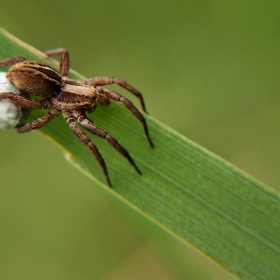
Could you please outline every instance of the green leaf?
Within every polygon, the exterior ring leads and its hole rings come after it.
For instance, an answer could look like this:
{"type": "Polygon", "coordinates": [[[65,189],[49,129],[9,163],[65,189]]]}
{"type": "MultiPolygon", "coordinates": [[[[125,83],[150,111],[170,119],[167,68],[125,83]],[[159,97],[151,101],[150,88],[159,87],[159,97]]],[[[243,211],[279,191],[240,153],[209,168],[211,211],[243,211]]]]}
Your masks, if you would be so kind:
{"type": "MultiPolygon", "coordinates": [[[[113,188],[109,189],[100,167],[85,145],[74,136],[61,116],[57,118],[39,131],[62,147],[67,152],[67,159],[88,176],[158,225],[183,242],[191,245],[212,259],[230,272],[244,279],[280,279],[280,198],[279,194],[215,155],[211,153],[165,126],[150,116],[145,115],[155,147],[151,149],[144,135],[141,123],[121,104],[113,103],[109,106],[99,106],[97,110],[89,116],[96,124],[109,132],[128,150],[143,173],[140,177],[127,161],[104,140],[94,136],[90,138],[97,145],[107,164],[113,188]]],[[[22,56],[33,59],[46,61],[41,53],[24,44],[2,30],[0,34],[1,45],[0,52],[1,59],[13,56],[22,56]]],[[[34,111],[31,116],[31,120],[40,116],[44,112],[34,111]]],[[[72,70],[71,77],[79,79],[84,78],[72,70]]],[[[53,60],[48,60],[49,65],[58,66],[53,60]]]]}

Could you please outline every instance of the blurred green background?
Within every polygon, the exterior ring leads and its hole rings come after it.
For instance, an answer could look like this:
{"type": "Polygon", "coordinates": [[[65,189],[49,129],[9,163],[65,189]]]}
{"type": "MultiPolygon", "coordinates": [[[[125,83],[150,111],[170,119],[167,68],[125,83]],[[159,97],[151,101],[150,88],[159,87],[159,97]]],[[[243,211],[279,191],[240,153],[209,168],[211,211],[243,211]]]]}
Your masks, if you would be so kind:
{"type": "MultiPolygon", "coordinates": [[[[280,1],[188,1],[184,0],[166,1],[91,1],[87,0],[73,1],[28,1],[1,1],[0,18],[1,26],[29,44],[43,51],[61,46],[69,50],[71,57],[71,67],[87,77],[101,75],[116,76],[127,80],[142,92],[151,115],[204,147],[217,154],[274,188],[280,190],[280,144],[280,101],[279,88],[280,58],[280,1]]],[[[1,174],[0,201],[0,279],[209,279],[233,279],[224,271],[190,248],[184,246],[135,213],[105,190],[98,187],[64,160],[60,149],[36,132],[20,136],[14,131],[0,131],[0,166],[1,174]]]]}

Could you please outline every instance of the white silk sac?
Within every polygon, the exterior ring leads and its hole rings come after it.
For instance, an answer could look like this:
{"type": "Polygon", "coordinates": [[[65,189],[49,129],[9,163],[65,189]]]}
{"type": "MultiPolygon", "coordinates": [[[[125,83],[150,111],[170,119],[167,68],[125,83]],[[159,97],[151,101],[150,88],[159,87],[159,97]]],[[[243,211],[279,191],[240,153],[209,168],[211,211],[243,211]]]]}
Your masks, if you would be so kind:
{"type": "MultiPolygon", "coordinates": [[[[20,120],[22,116],[22,111],[20,106],[16,105],[8,99],[5,99],[0,101],[0,129],[12,129],[16,127],[20,120]]],[[[12,92],[17,94],[21,94],[20,93],[19,89],[12,84],[7,78],[6,76],[7,72],[0,72],[0,96],[2,92],[12,92]]]]}

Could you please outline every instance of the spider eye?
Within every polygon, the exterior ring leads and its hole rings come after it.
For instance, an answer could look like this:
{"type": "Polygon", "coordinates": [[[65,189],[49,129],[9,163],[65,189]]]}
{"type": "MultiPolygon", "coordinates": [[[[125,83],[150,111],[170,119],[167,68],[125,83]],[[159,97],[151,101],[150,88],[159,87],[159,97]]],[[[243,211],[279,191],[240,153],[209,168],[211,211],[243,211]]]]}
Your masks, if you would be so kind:
{"type": "MultiPolygon", "coordinates": [[[[7,99],[3,99],[5,100],[0,101],[0,129],[12,129],[20,125],[24,122],[28,115],[28,110],[24,109],[7,99]]],[[[21,94],[21,93],[18,88],[13,85],[7,78],[6,76],[7,72],[0,72],[0,95],[2,91],[3,92],[12,92],[17,94],[21,94]]]]}

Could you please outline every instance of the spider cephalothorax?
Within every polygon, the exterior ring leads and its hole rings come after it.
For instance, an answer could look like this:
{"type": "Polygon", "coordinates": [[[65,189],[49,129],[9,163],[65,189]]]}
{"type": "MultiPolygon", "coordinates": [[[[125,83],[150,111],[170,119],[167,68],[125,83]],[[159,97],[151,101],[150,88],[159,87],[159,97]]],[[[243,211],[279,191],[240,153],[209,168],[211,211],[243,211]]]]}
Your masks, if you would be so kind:
{"type": "Polygon", "coordinates": [[[23,133],[40,128],[45,125],[62,111],[64,117],[67,122],[69,127],[82,142],[87,145],[98,161],[102,168],[107,181],[108,185],[111,186],[105,162],[97,148],[91,141],[89,137],[85,134],[77,124],[77,122],[84,128],[91,133],[106,139],[111,145],[127,159],[139,174],[142,174],[129,154],[112,136],[102,129],[93,124],[86,116],[86,112],[91,112],[96,108],[97,104],[109,104],[111,99],[121,102],[142,122],[146,136],[152,148],[153,145],[149,135],[146,120],[138,110],[129,100],[117,93],[102,86],[109,84],[117,84],[129,91],[139,98],[143,109],[146,112],[144,101],[141,93],[121,79],[109,77],[93,77],[85,81],[78,81],[68,78],[69,60],[69,55],[66,49],[60,48],[52,50],[46,52],[47,56],[51,56],[60,55],[60,74],[48,65],[35,61],[28,60],[21,57],[13,57],[0,61],[0,67],[13,65],[10,69],[6,76],[21,92],[26,93],[20,95],[13,92],[4,92],[0,93],[0,100],[8,99],[18,106],[31,110],[50,108],[50,111],[41,117],[29,123],[17,128],[18,133],[23,133]],[[35,100],[30,98],[25,94],[30,94],[41,98],[41,100],[35,100]]]}

